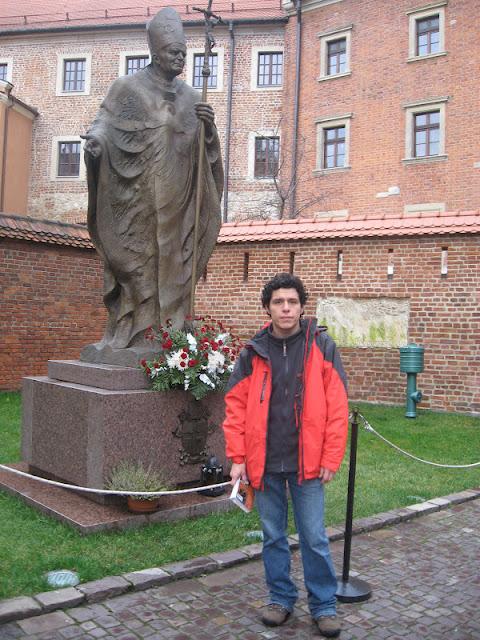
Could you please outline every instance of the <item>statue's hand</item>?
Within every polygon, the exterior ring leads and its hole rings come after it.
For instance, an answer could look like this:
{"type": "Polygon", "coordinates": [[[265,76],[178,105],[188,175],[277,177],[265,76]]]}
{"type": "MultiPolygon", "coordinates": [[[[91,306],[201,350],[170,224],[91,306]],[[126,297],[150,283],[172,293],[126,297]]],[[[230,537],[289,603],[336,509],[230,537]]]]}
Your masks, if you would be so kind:
{"type": "Polygon", "coordinates": [[[196,103],[194,107],[197,118],[198,118],[204,122],[206,134],[207,136],[211,134],[214,121],[215,117],[213,108],[207,103],[200,102],[196,103]]]}
{"type": "Polygon", "coordinates": [[[86,141],[84,147],[84,151],[94,158],[99,158],[102,153],[102,148],[99,140],[90,134],[87,134],[85,137],[86,141]]]}

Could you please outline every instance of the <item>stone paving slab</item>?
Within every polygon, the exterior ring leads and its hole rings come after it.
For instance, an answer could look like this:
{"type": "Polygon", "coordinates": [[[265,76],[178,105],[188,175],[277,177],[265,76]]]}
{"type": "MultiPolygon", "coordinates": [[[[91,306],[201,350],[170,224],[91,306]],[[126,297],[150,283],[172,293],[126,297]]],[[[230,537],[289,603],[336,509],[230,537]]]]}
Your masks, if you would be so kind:
{"type": "MultiPolygon", "coordinates": [[[[343,626],[341,640],[480,640],[480,606],[479,540],[480,500],[469,500],[459,505],[452,499],[447,510],[424,514],[416,512],[407,519],[387,528],[364,532],[352,539],[352,574],[368,582],[374,593],[369,601],[357,604],[338,604],[343,626]]],[[[294,550],[292,564],[293,576],[299,588],[299,598],[294,615],[286,626],[275,629],[267,629],[258,621],[258,611],[266,597],[262,563],[254,560],[208,574],[179,580],[144,591],[131,592],[96,603],[0,625],[0,639],[63,640],[70,638],[115,640],[190,640],[263,640],[305,640],[319,637],[311,623],[303,581],[300,552],[294,550]]],[[[340,574],[344,543],[337,541],[331,544],[335,565],[340,574]]]]}

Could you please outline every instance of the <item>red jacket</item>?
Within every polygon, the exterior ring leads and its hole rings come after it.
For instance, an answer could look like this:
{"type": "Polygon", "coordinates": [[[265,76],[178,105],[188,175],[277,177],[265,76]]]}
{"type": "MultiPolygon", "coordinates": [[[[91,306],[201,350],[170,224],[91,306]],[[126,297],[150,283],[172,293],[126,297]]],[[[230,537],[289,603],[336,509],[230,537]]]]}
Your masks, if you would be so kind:
{"type": "MultiPolygon", "coordinates": [[[[319,476],[321,466],[333,471],[337,471],[344,455],[348,430],[348,405],[345,375],[335,343],[322,328],[317,327],[315,318],[300,321],[306,335],[302,379],[301,399],[295,409],[299,434],[299,457],[298,466],[299,482],[319,476]]],[[[267,329],[263,329],[244,348],[235,366],[225,395],[226,417],[223,426],[226,442],[226,454],[233,462],[246,464],[249,481],[257,489],[262,486],[265,465],[269,407],[271,388],[271,370],[267,352],[264,345],[267,329]]]]}

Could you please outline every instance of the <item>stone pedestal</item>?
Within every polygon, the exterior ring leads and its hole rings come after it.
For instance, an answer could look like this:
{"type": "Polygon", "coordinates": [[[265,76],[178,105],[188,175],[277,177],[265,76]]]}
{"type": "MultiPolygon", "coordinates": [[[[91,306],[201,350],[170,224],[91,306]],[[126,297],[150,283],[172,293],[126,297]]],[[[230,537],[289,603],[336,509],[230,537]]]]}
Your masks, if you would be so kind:
{"type": "Polygon", "coordinates": [[[78,361],[49,361],[48,376],[25,378],[23,382],[23,418],[22,449],[23,459],[35,473],[81,486],[103,488],[111,470],[122,461],[140,461],[159,470],[169,483],[175,485],[199,481],[201,464],[212,453],[225,466],[224,440],[221,425],[224,415],[223,393],[212,393],[201,401],[195,401],[191,395],[184,391],[150,392],[144,373],[139,369],[111,365],[91,364],[78,361]]]}

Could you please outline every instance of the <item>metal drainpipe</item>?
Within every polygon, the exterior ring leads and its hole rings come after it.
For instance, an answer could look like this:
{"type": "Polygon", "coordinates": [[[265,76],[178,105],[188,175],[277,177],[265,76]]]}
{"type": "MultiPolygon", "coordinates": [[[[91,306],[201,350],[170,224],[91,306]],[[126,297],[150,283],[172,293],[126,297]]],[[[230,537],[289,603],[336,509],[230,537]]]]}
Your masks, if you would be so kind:
{"type": "Polygon", "coordinates": [[[297,150],[298,130],[299,108],[300,78],[301,52],[301,44],[302,28],[301,0],[296,0],[296,14],[297,18],[296,29],[296,50],[295,71],[296,75],[295,80],[294,107],[293,127],[292,146],[292,172],[291,185],[292,183],[290,217],[295,218],[296,194],[297,170],[297,150]]]}
{"type": "Polygon", "coordinates": [[[229,23],[230,47],[230,56],[228,78],[227,107],[226,132],[225,145],[224,185],[223,204],[223,222],[228,222],[228,201],[229,179],[230,140],[231,127],[232,111],[233,85],[234,56],[235,52],[235,40],[233,27],[233,23],[231,20],[229,23]]]}
{"type": "Polygon", "coordinates": [[[4,212],[4,198],[5,192],[6,170],[7,153],[8,133],[8,118],[9,110],[13,104],[13,101],[10,94],[14,86],[10,83],[5,83],[8,85],[5,89],[5,93],[7,97],[6,107],[4,117],[3,145],[2,154],[2,173],[0,183],[0,212],[4,212]]]}

